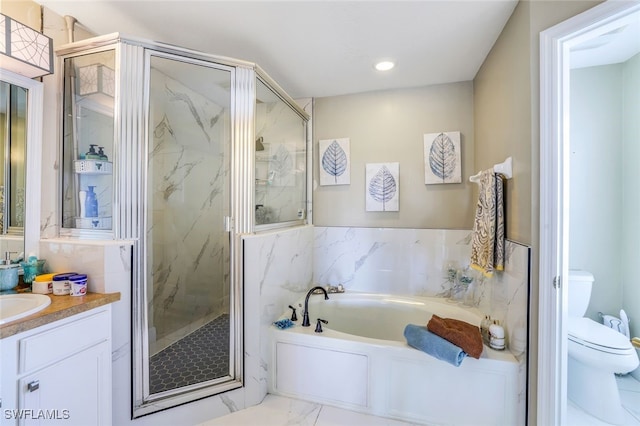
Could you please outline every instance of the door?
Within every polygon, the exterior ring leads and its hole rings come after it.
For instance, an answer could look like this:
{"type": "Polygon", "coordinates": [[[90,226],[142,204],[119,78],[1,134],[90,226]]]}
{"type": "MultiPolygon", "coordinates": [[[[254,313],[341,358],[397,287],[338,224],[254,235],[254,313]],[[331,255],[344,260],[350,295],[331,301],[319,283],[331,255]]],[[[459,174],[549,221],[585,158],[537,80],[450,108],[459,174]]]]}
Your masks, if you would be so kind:
{"type": "Polygon", "coordinates": [[[570,142],[569,138],[570,120],[569,84],[572,48],[605,34],[614,32],[624,26],[632,15],[640,11],[640,3],[608,1],[542,32],[540,36],[541,61],[540,166],[540,280],[538,347],[537,418],[538,424],[553,425],[565,424],[567,405],[567,335],[565,321],[567,314],[567,290],[569,263],[569,205],[570,193],[569,176],[570,142]]]}
{"type": "Polygon", "coordinates": [[[145,350],[141,405],[136,407],[136,414],[145,414],[226,390],[230,385],[239,386],[239,368],[235,365],[234,314],[231,283],[232,242],[229,230],[225,225],[230,215],[231,87],[233,68],[154,52],[147,55],[149,78],[147,85],[148,113],[146,168],[144,172],[145,213],[144,218],[143,252],[146,332],[145,350]]]}

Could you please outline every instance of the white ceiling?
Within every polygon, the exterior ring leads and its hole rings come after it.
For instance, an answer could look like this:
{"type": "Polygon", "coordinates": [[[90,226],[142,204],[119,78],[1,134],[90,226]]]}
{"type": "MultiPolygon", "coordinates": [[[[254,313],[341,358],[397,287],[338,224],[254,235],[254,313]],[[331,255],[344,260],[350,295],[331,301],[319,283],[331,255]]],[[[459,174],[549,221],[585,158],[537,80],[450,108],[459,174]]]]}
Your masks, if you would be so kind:
{"type": "Polygon", "coordinates": [[[517,4],[517,0],[498,0],[346,1],[342,0],[254,1],[237,0],[233,1],[83,0],[35,0],[62,16],[71,14],[82,26],[99,35],[116,32],[257,63],[294,98],[335,96],[344,94],[472,80],[517,4]],[[373,69],[373,63],[385,57],[397,61],[397,67],[385,74],[373,69]]]}

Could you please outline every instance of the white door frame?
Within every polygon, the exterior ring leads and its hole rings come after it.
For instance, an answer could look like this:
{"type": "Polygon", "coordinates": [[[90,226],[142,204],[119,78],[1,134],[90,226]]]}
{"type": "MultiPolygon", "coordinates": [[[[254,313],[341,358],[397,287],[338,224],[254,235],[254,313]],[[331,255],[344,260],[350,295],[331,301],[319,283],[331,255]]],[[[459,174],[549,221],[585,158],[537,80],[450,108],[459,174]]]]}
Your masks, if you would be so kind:
{"type": "Polygon", "coordinates": [[[548,425],[561,425],[565,423],[567,404],[567,350],[565,321],[567,313],[567,295],[569,239],[569,99],[569,55],[571,47],[619,27],[621,21],[633,13],[640,12],[640,1],[609,0],[540,33],[540,231],[538,355],[537,406],[537,423],[548,425]]]}

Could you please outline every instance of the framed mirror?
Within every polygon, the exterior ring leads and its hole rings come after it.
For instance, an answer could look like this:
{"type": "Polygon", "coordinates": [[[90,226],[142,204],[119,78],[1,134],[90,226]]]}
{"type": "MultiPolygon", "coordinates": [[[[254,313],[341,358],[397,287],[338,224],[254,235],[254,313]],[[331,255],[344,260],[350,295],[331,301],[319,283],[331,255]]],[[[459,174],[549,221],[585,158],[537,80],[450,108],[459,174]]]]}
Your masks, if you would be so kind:
{"type": "Polygon", "coordinates": [[[0,203],[2,207],[0,214],[0,255],[4,258],[5,252],[13,252],[10,258],[15,259],[19,253],[38,255],[40,230],[40,193],[43,102],[43,83],[0,68],[0,149],[2,156],[0,167],[0,203]]]}

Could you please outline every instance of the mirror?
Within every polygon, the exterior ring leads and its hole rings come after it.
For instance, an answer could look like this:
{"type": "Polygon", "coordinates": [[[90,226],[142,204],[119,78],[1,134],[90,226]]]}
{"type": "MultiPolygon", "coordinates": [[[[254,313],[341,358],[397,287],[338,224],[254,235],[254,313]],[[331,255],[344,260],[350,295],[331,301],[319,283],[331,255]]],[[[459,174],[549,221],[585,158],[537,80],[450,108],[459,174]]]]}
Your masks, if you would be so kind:
{"type": "Polygon", "coordinates": [[[0,151],[3,155],[0,164],[0,235],[4,237],[10,235],[18,238],[22,247],[24,221],[24,213],[26,142],[26,134],[27,90],[22,87],[5,82],[0,82],[0,151]]]}
{"type": "Polygon", "coordinates": [[[0,166],[0,256],[4,257],[5,252],[12,252],[11,258],[16,259],[19,253],[31,253],[38,254],[38,247],[40,224],[40,178],[43,96],[42,83],[0,68],[0,150],[2,154],[0,166]]]}

